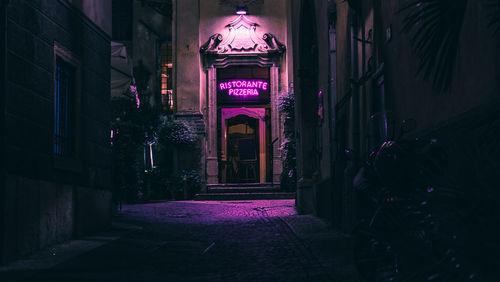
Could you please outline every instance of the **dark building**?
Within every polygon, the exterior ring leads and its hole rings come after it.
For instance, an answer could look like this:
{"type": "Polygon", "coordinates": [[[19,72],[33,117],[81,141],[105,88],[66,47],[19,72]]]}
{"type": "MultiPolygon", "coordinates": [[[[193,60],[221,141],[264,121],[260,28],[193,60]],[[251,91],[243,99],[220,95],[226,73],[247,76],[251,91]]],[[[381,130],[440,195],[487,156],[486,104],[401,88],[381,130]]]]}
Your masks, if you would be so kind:
{"type": "Polygon", "coordinates": [[[158,141],[159,128],[167,120],[171,118],[174,108],[172,85],[172,1],[140,0],[113,0],[113,26],[111,62],[111,97],[114,114],[112,126],[113,130],[113,144],[115,160],[115,199],[125,198],[129,201],[138,198],[146,199],[157,196],[165,192],[165,181],[155,182],[152,186],[149,181],[150,171],[163,176],[171,174],[172,170],[167,155],[162,153],[158,141]],[[125,144],[132,145],[122,140],[128,140],[128,131],[130,123],[141,130],[133,130],[134,140],[141,140],[139,145],[135,144],[127,148],[125,153],[125,144]]]}
{"type": "Polygon", "coordinates": [[[496,180],[500,174],[498,143],[500,135],[499,121],[500,65],[498,39],[494,34],[492,15],[499,12],[481,1],[460,1],[458,5],[435,1],[431,5],[440,5],[440,9],[430,10],[445,13],[434,26],[417,22],[408,24],[408,17],[426,11],[422,3],[410,1],[306,1],[296,0],[292,2],[294,66],[294,80],[297,103],[297,136],[298,206],[301,211],[313,213],[330,219],[345,230],[351,230],[355,224],[356,203],[352,183],[361,161],[380,142],[397,138],[402,125],[405,129],[405,138],[436,138],[445,149],[448,159],[446,171],[448,183],[459,191],[472,191],[480,198],[498,196],[496,180]],[[422,44],[446,49],[447,53],[438,53],[431,62],[429,76],[425,76],[426,69],[419,73],[418,69],[432,53],[432,49],[421,51],[413,43],[425,40],[422,44]],[[344,149],[351,149],[357,162],[345,157],[344,149]],[[417,33],[419,26],[432,27],[417,33]]]}
{"type": "MultiPolygon", "coordinates": [[[[131,65],[131,70],[125,70],[117,66],[112,66],[112,79],[120,80],[120,75],[127,75],[123,72],[130,72],[134,80],[129,79],[129,84],[137,86],[138,95],[142,103],[148,103],[151,107],[164,113],[169,113],[173,112],[172,79],[172,1],[130,0],[121,1],[115,0],[113,4],[113,31],[112,40],[115,44],[125,46],[126,54],[131,65]]],[[[124,93],[120,93],[119,87],[112,91],[112,97],[119,97],[124,93]]],[[[118,56],[124,56],[121,52],[118,56]]]]}
{"type": "Polygon", "coordinates": [[[110,73],[111,1],[1,1],[0,8],[1,29],[0,52],[0,94],[0,258],[4,263],[55,243],[88,233],[109,224],[111,213],[111,167],[109,143],[110,129],[109,125],[110,73]]]}

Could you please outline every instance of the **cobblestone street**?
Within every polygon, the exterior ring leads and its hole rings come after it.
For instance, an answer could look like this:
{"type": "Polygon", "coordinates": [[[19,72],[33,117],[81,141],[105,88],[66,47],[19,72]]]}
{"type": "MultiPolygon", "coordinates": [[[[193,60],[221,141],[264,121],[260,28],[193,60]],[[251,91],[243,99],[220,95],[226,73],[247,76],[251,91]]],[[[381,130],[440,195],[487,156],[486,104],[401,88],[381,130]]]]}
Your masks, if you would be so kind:
{"type": "Polygon", "coordinates": [[[327,229],[326,223],[311,216],[300,216],[296,214],[293,200],[262,200],[258,201],[208,202],[183,201],[125,206],[115,221],[123,226],[135,226],[115,240],[47,269],[29,272],[19,270],[3,272],[13,281],[356,281],[354,271],[347,262],[345,267],[342,262],[326,253],[322,255],[314,252],[314,243],[321,244],[316,249],[324,251],[332,247],[331,234],[326,236],[329,240],[318,243],[318,234],[327,229]],[[313,230],[316,239],[307,235],[308,230],[313,230]]]}

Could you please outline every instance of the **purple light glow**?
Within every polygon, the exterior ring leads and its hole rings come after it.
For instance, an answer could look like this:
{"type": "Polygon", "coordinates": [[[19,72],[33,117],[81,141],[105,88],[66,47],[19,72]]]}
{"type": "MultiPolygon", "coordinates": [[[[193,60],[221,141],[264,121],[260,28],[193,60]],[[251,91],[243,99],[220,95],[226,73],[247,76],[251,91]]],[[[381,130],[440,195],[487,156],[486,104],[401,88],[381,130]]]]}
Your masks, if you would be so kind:
{"type": "Polygon", "coordinates": [[[228,94],[230,96],[258,96],[259,94],[257,90],[255,89],[229,89],[228,94]]]}
{"type": "Polygon", "coordinates": [[[221,90],[225,90],[233,88],[247,88],[258,89],[267,90],[268,84],[266,81],[262,80],[231,80],[229,81],[223,82],[219,84],[219,89],[221,90]]]}

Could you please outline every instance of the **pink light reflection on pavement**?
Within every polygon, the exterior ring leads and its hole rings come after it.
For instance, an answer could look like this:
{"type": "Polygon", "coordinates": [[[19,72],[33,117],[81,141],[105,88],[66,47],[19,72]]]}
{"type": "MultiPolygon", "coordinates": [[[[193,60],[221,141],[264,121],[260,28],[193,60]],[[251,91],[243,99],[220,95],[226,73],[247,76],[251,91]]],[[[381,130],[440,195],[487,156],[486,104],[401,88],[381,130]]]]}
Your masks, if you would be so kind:
{"type": "Polygon", "coordinates": [[[161,221],[178,222],[178,221],[187,222],[193,221],[199,224],[210,224],[223,221],[248,221],[250,218],[264,216],[269,217],[283,217],[297,215],[295,208],[295,200],[250,200],[228,201],[173,201],[160,203],[129,205],[125,205],[123,211],[130,214],[135,214],[140,217],[154,218],[161,221]]]}

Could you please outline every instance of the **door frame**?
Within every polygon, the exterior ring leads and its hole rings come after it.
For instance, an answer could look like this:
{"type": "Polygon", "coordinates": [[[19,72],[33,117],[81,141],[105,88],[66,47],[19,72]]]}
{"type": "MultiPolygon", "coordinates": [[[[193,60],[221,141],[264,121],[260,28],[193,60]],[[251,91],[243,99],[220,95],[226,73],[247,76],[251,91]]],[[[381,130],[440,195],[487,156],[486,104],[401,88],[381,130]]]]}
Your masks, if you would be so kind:
{"type": "Polygon", "coordinates": [[[269,165],[273,167],[271,176],[274,182],[279,182],[282,169],[282,165],[280,157],[279,144],[281,144],[283,136],[278,107],[278,101],[280,77],[279,68],[279,56],[272,57],[252,55],[250,56],[216,56],[218,57],[205,56],[206,72],[206,98],[202,103],[204,110],[206,126],[206,158],[205,167],[207,184],[215,184],[219,183],[218,135],[217,128],[220,121],[218,119],[218,109],[221,109],[217,102],[217,69],[232,66],[251,66],[266,67],[270,69],[270,111],[271,136],[271,140],[277,139],[280,141],[274,143],[269,152],[273,156],[269,165]]]}
{"type": "Polygon", "coordinates": [[[265,107],[253,108],[240,107],[238,108],[221,108],[221,137],[220,135],[221,149],[220,156],[222,161],[227,161],[227,138],[226,134],[227,130],[226,125],[226,120],[239,115],[245,115],[257,119],[259,122],[259,179],[262,184],[266,181],[266,146],[266,111],[265,107]]]}

